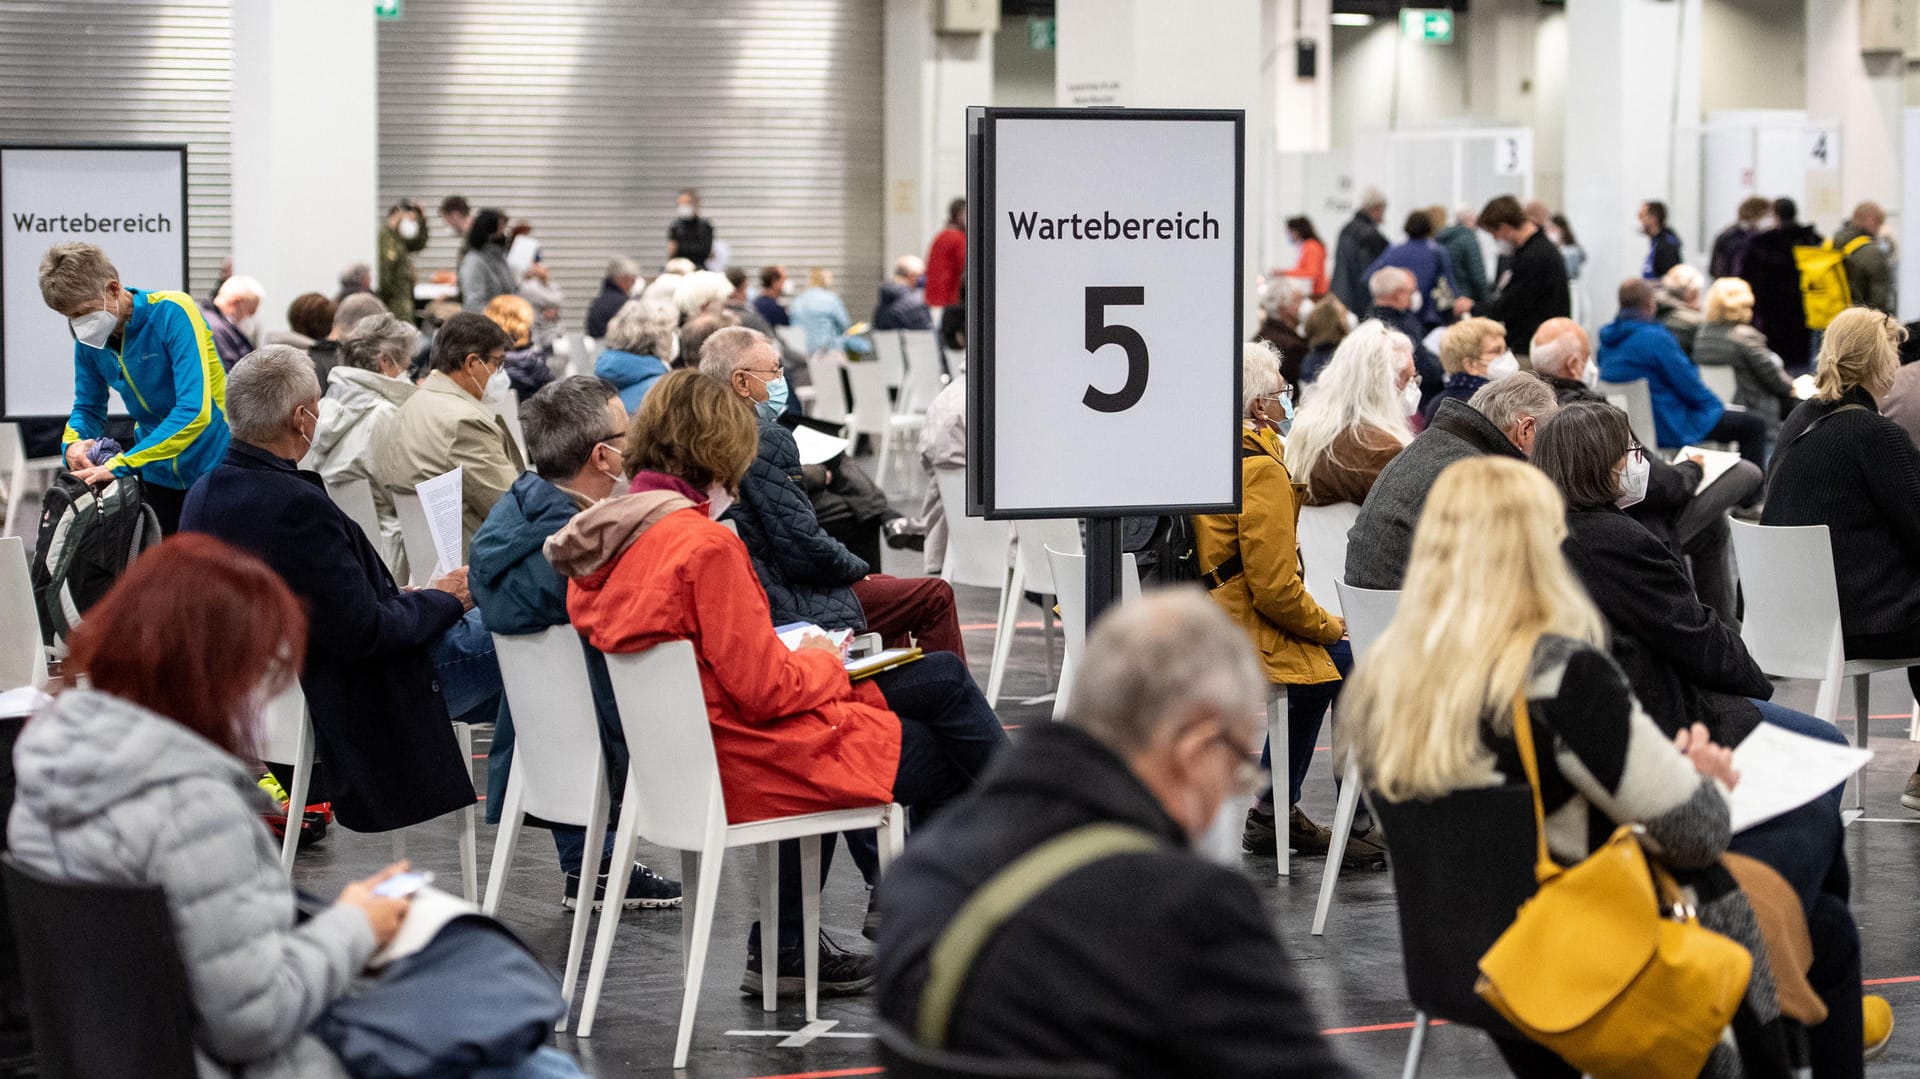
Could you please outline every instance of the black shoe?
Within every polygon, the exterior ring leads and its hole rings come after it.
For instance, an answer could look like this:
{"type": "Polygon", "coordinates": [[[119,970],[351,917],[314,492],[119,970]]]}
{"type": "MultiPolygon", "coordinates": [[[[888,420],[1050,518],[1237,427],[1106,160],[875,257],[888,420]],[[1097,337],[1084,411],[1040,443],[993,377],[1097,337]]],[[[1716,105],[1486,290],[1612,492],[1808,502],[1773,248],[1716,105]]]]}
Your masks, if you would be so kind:
{"type": "MultiPolygon", "coordinates": [[[[873,956],[847,952],[822,931],[819,939],[818,992],[821,997],[838,997],[858,995],[868,991],[875,979],[875,961],[873,956]]],[[[797,949],[783,949],[778,962],[776,994],[780,997],[797,997],[805,995],[804,955],[797,949]]],[[[740,991],[745,996],[758,997],[763,995],[762,962],[757,951],[750,949],[740,991]]]]}
{"type": "Polygon", "coordinates": [[[1275,818],[1272,814],[1263,814],[1256,808],[1249,808],[1243,830],[1242,849],[1245,854],[1277,856],[1277,834],[1275,818]]]}
{"type": "Polygon", "coordinates": [[[1384,834],[1376,823],[1365,831],[1350,834],[1342,859],[1343,868],[1381,870],[1387,867],[1388,850],[1384,834]]]}
{"type": "MultiPolygon", "coordinates": [[[[624,909],[680,907],[682,903],[682,887],[680,883],[662,877],[643,864],[636,863],[630,872],[624,897],[621,904],[624,909]]],[[[578,874],[568,873],[565,878],[562,905],[567,910],[576,910],[580,879],[578,874]]],[[[603,873],[597,879],[593,907],[599,911],[604,905],[609,874],[603,873]]]]}
{"type": "Polygon", "coordinates": [[[925,545],[925,533],[915,529],[911,521],[904,517],[899,517],[887,521],[882,527],[883,538],[889,548],[898,549],[923,550],[925,545]]]}
{"type": "Polygon", "coordinates": [[[881,917],[870,890],[868,907],[863,921],[862,934],[867,940],[877,942],[877,935],[881,917]]]}

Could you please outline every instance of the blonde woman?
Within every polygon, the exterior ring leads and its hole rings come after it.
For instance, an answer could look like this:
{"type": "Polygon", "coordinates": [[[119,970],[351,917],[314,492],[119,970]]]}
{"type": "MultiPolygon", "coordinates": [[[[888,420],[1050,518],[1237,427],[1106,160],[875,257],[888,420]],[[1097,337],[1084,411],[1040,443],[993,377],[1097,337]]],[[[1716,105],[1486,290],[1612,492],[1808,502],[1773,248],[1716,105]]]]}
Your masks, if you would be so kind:
{"type": "MultiPolygon", "coordinates": [[[[1891,317],[1869,308],[1855,307],[1842,312],[1829,326],[1816,361],[1816,397],[1799,405],[1782,426],[1770,473],[1764,525],[1825,525],[1829,528],[1847,658],[1904,658],[1920,654],[1920,453],[1899,425],[1879,414],[1877,399],[1891,390],[1898,365],[1897,348],[1906,333],[1891,317]]],[[[1920,772],[1908,780],[1902,804],[1920,812],[1920,772]]],[[[1909,686],[1920,696],[1920,668],[1908,668],[1909,686]]]]}
{"type": "Polygon", "coordinates": [[[1505,325],[1489,318],[1469,317],[1446,329],[1440,341],[1439,356],[1446,378],[1442,392],[1424,405],[1423,421],[1430,422],[1440,400],[1451,398],[1466,404],[1481,387],[1518,369],[1517,361],[1507,348],[1505,325]]]}
{"type": "Polygon", "coordinates": [[[511,386],[523,400],[554,379],[546,350],[536,347],[532,339],[536,320],[532,303],[518,295],[509,294],[495,297],[487,304],[484,314],[508,335],[510,342],[503,364],[511,386]]]}
{"type": "Polygon", "coordinates": [[[1412,341],[1376,320],[1366,321],[1342,341],[1318,379],[1313,396],[1298,408],[1287,439],[1286,462],[1295,479],[1308,485],[1304,503],[1311,506],[1363,502],[1381,471],[1413,438],[1401,395],[1410,387],[1418,394],[1412,341]]]}
{"type": "Polygon", "coordinates": [[[1778,431],[1780,420],[1795,399],[1794,385],[1785,371],[1781,358],[1768,347],[1765,336],[1752,326],[1754,295],[1747,281],[1735,276],[1716,279],[1707,292],[1702,324],[1695,335],[1692,357],[1698,367],[1730,367],[1734,374],[1736,388],[1731,402],[1762,418],[1770,438],[1778,431]]]}
{"type": "MultiPolygon", "coordinates": [[[[1521,461],[1477,457],[1450,466],[1435,483],[1415,535],[1399,613],[1354,670],[1341,700],[1338,736],[1357,760],[1369,791],[1393,802],[1436,799],[1464,789],[1526,781],[1514,735],[1516,697],[1524,696],[1538,759],[1549,846],[1562,865],[1583,859],[1620,824],[1640,824],[1665,864],[1688,878],[1714,865],[1730,841],[1729,809],[1722,791],[1738,782],[1729,750],[1713,744],[1701,727],[1686,728],[1671,742],[1642,710],[1620,670],[1607,655],[1605,624],[1560,553],[1566,533],[1563,502],[1548,478],[1521,461]]],[[[1744,898],[1736,889],[1701,899],[1702,922],[1757,950],[1757,932],[1744,898]]],[[[1517,1076],[1575,1076],[1575,1072],[1537,1045],[1496,1040],[1517,1076]]],[[[1763,1022],[1778,1015],[1763,961],[1757,964],[1747,999],[1763,1022]]],[[[1738,1054],[1723,1046],[1703,1075],[1739,1076],[1738,1054]]]]}

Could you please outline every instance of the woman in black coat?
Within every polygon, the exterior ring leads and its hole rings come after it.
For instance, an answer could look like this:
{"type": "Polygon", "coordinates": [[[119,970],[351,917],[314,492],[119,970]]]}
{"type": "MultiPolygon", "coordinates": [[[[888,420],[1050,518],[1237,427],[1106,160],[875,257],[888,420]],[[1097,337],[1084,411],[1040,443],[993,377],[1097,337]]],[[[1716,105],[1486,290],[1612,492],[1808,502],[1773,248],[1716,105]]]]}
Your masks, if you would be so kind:
{"type": "MultiPolygon", "coordinates": [[[[1781,428],[1772,460],[1763,525],[1827,525],[1831,542],[1846,658],[1898,659],[1920,656],[1920,453],[1898,424],[1879,414],[1877,400],[1889,392],[1899,366],[1898,347],[1907,334],[1892,318],[1868,308],[1854,307],[1837,316],[1824,337],[1815,376],[1816,396],[1795,408],[1781,428]]],[[[1902,801],[1906,808],[1920,810],[1919,771],[1908,782],[1902,801]]],[[[1909,667],[1909,686],[1920,698],[1920,667],[1909,667]]]]}

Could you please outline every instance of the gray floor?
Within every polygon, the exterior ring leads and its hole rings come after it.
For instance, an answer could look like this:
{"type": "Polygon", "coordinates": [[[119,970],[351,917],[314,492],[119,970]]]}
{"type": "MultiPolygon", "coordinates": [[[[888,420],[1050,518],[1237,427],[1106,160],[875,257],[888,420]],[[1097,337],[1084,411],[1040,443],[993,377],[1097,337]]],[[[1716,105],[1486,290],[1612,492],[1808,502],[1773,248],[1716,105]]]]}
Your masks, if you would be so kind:
{"type": "MultiPolygon", "coordinates": [[[[1246,871],[1268,895],[1275,926],[1312,997],[1321,1025],[1360,1075],[1398,1075],[1412,1014],[1404,998],[1393,891],[1386,872],[1342,874],[1325,938],[1307,934],[1321,876],[1320,863],[1296,857],[1290,878],[1279,879],[1271,859],[1247,858],[1246,871]]],[[[805,1079],[878,1074],[871,1000],[824,1001],[819,1014],[830,1025],[820,1037],[789,1037],[806,1025],[798,1003],[770,1015],[737,992],[746,927],[753,915],[751,853],[728,861],[687,1076],[703,1079],[805,1079]]],[[[1915,938],[1915,896],[1920,893],[1920,826],[1868,823],[1852,826],[1847,843],[1855,880],[1854,911],[1863,939],[1865,977],[1892,1002],[1899,1024],[1892,1047],[1869,1075],[1920,1076],[1920,939],[1915,938]]],[[[678,911],[626,913],[593,1038],[559,1038],[593,1074],[605,1078],[668,1075],[680,1001],[678,911]]],[[[521,842],[500,916],[556,967],[564,961],[570,915],[559,906],[560,880],[548,837],[531,830],[521,842]]],[[[1881,754],[1867,770],[1871,816],[1920,819],[1899,806],[1898,795],[1920,754],[1920,745],[1906,740],[1909,695],[1903,676],[1888,673],[1873,682],[1873,734],[1881,754]]],[[[326,896],[388,862],[391,838],[338,831],[300,857],[295,876],[301,886],[326,896]]],[[[1027,606],[999,712],[1009,729],[1049,720],[1052,699],[1036,609],[1027,606]]],[[[1429,1038],[1424,1075],[1436,1079],[1504,1074],[1482,1036],[1468,1030],[1437,1028],[1429,1038]]],[[[851,947],[867,947],[857,934],[866,896],[842,855],[823,899],[823,923],[851,947]]],[[[422,826],[409,834],[408,855],[452,887],[459,877],[452,818],[422,826]]],[[[973,671],[984,685],[997,595],[985,590],[959,590],[973,671]]],[[[1314,819],[1331,821],[1335,791],[1325,766],[1315,766],[1303,802],[1314,819]]],[[[1788,706],[1811,710],[1814,685],[1783,682],[1775,699],[1788,706]]],[[[678,855],[643,847],[641,859],[677,877],[678,855]]],[[[919,561],[889,552],[888,571],[916,573],[919,561]]],[[[495,829],[481,827],[481,870],[489,864],[495,829]]],[[[918,508],[918,491],[898,499],[903,508],[918,508]]]]}

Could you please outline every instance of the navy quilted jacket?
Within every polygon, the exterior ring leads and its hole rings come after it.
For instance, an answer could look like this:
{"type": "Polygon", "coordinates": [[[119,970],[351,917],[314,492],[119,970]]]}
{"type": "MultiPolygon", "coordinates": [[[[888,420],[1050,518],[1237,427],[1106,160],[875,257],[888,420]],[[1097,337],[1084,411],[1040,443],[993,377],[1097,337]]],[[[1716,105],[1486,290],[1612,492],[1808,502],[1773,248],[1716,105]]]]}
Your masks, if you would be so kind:
{"type": "Polygon", "coordinates": [[[768,597],[775,625],[809,621],[825,628],[865,629],[864,612],[849,586],[869,573],[869,566],[821,528],[802,482],[798,449],[791,433],[776,423],[759,422],[759,453],[740,484],[739,499],[723,516],[734,523],[768,597]]]}

